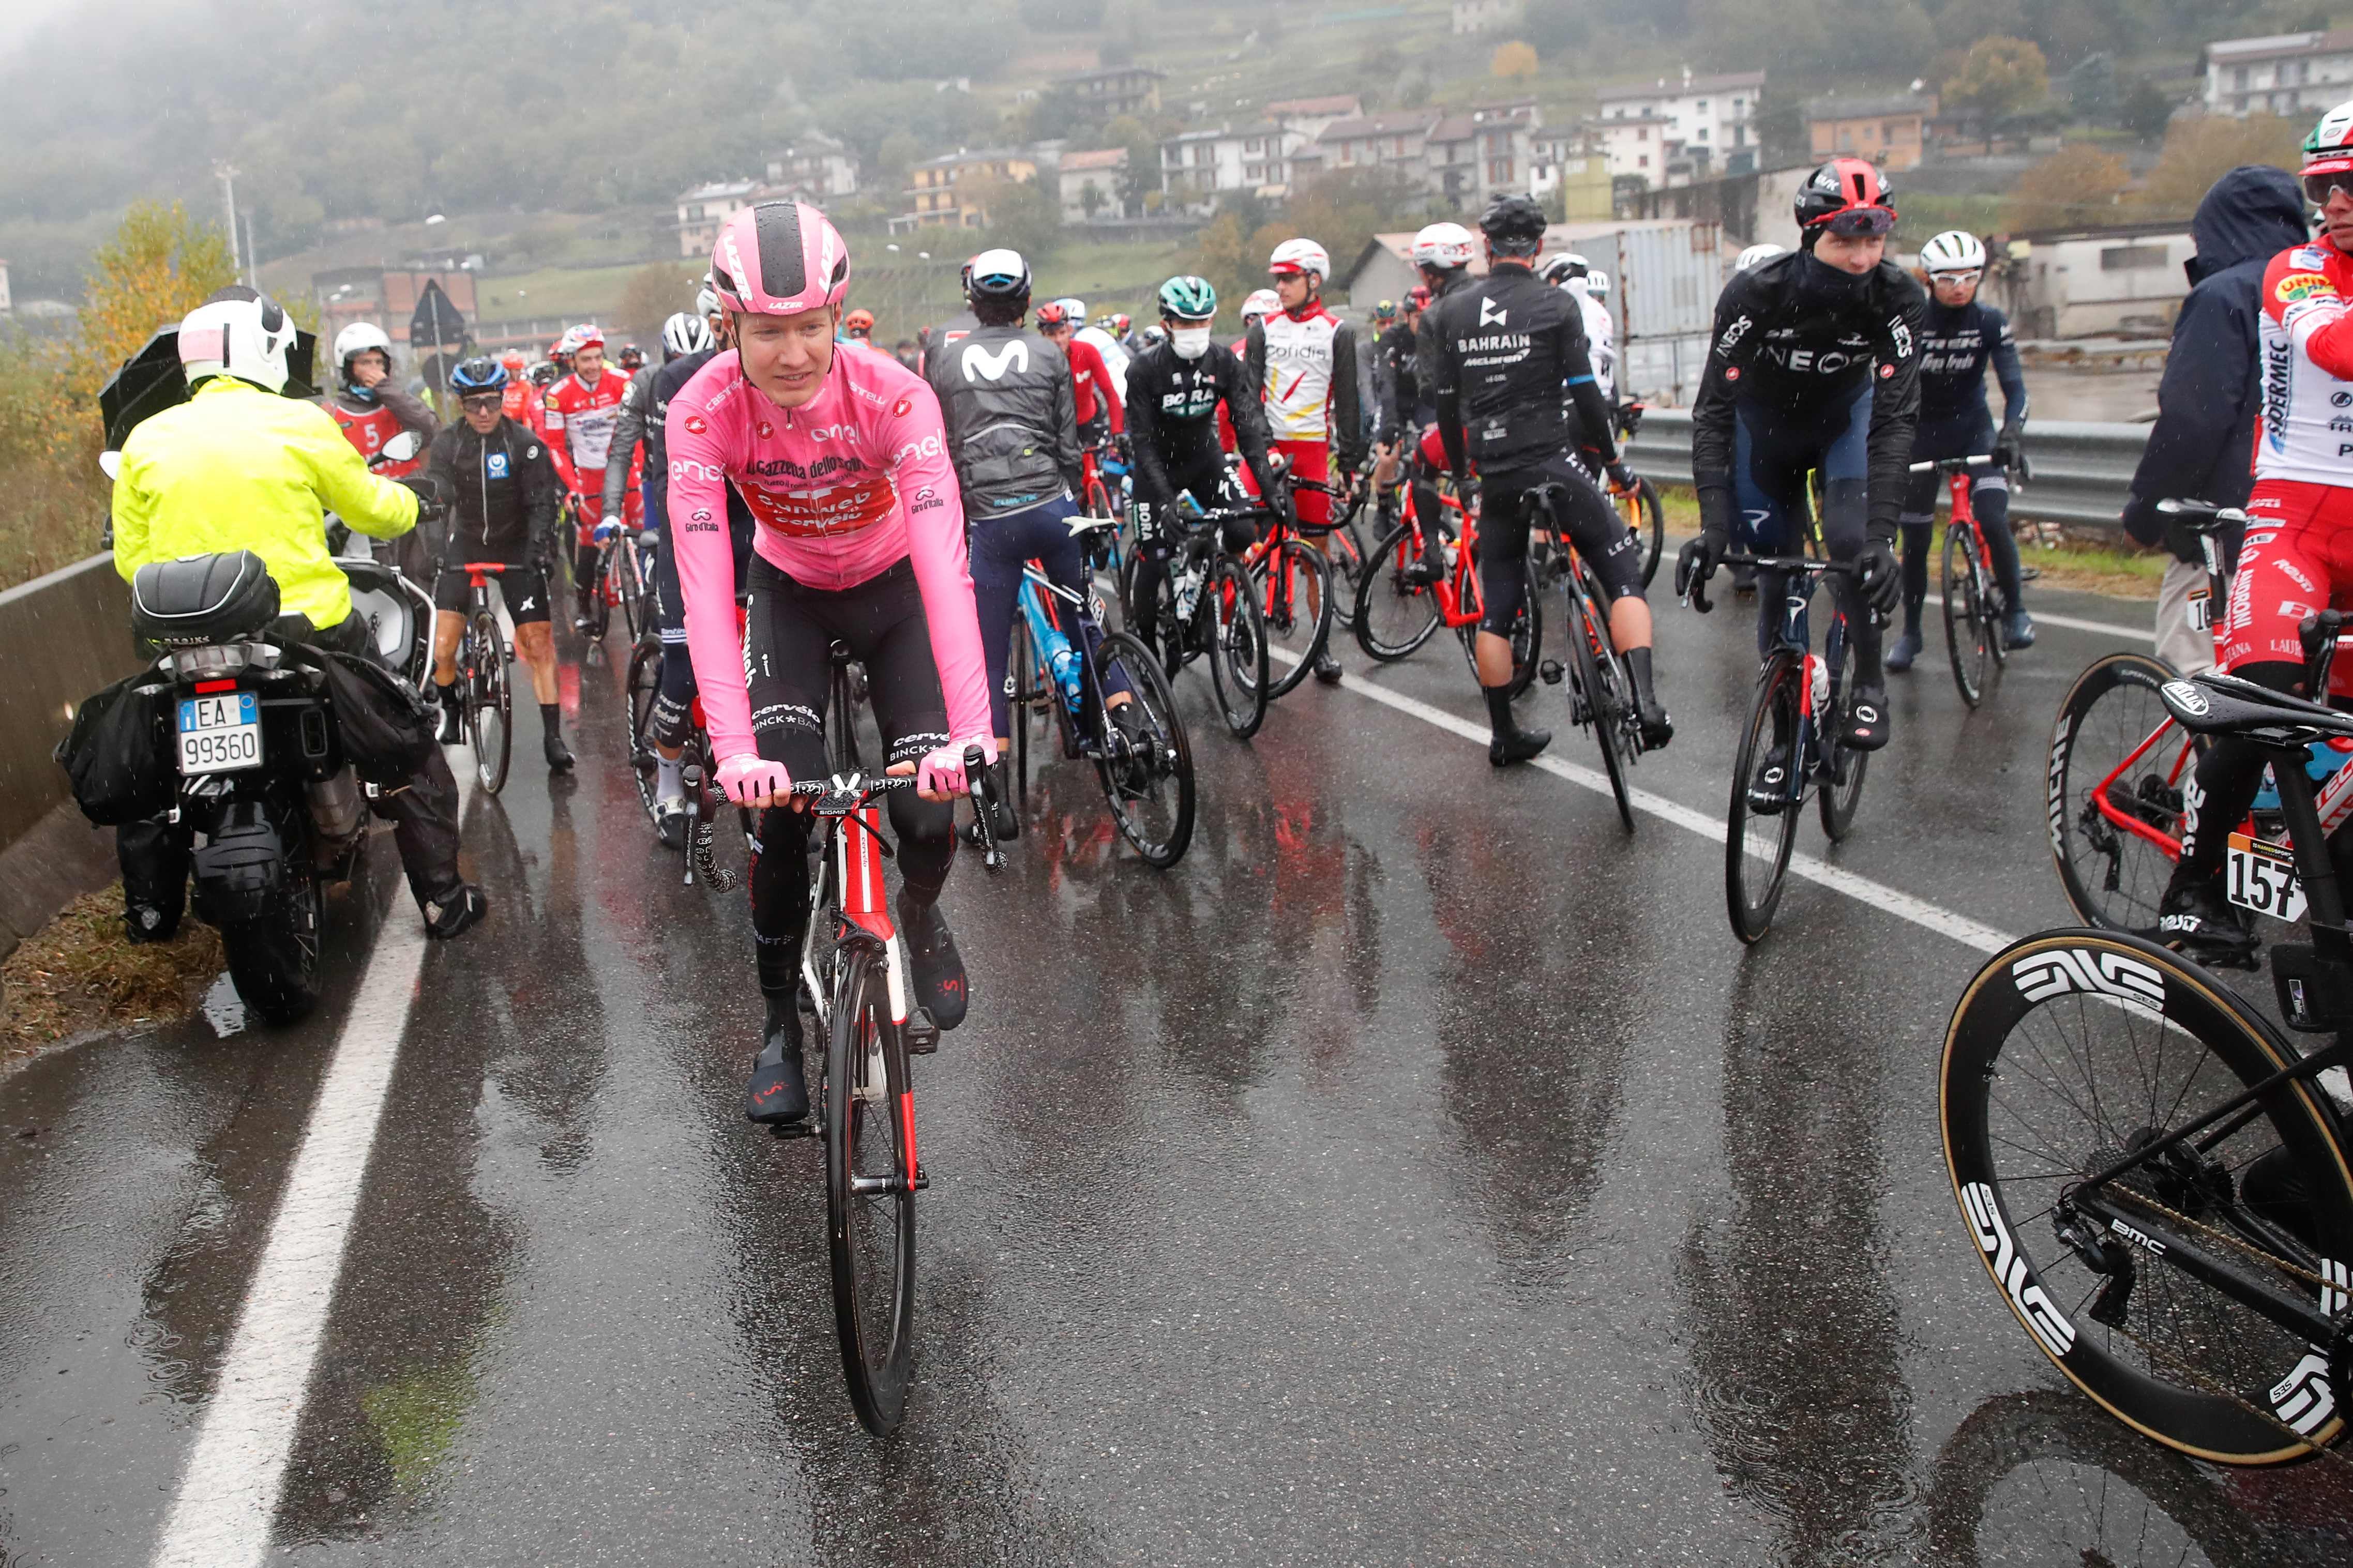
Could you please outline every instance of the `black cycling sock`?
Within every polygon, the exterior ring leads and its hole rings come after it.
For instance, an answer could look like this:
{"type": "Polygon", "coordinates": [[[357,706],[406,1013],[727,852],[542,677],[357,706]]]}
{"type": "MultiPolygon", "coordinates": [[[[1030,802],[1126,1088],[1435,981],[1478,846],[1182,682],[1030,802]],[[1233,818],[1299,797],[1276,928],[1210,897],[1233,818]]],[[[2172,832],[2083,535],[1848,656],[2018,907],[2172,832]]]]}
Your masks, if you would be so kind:
{"type": "Polygon", "coordinates": [[[1643,703],[1652,707],[1658,706],[1653,682],[1651,647],[1644,647],[1626,650],[1625,658],[1635,685],[1637,695],[1643,703]]]}
{"type": "Polygon", "coordinates": [[[545,733],[560,734],[561,713],[560,703],[540,703],[539,707],[545,733]]]}
{"type": "Polygon", "coordinates": [[[436,681],[436,689],[439,700],[446,706],[455,701],[456,680],[446,682],[436,681]]]}

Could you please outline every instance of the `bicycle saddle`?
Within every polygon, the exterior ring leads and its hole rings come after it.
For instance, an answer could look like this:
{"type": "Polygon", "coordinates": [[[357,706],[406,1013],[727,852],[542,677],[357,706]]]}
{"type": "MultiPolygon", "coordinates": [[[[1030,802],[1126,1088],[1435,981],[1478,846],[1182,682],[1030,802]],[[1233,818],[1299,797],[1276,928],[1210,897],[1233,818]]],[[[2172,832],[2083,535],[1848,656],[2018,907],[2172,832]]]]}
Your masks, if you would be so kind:
{"type": "Polygon", "coordinates": [[[2157,510],[2160,514],[2179,521],[2186,530],[2196,533],[2211,532],[2228,527],[2242,525],[2249,521],[2243,510],[2194,500],[2169,499],[2158,501],[2157,510]]]}
{"type": "Polygon", "coordinates": [[[2201,734],[2232,733],[2292,749],[2328,736],[2353,736],[2353,713],[2341,712],[2216,671],[2166,682],[2158,694],[2169,714],[2186,730],[2201,734]]]}

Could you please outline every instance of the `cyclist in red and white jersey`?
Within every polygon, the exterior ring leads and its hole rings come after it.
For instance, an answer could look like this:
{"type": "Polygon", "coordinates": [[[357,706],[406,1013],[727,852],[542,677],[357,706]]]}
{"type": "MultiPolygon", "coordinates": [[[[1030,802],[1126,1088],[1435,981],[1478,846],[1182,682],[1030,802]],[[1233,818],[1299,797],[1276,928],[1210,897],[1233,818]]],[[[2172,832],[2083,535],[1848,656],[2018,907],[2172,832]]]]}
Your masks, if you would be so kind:
{"type": "MultiPolygon", "coordinates": [[[[542,426],[561,479],[575,502],[575,629],[585,629],[589,623],[588,605],[596,567],[596,542],[592,533],[601,514],[604,471],[629,378],[605,366],[603,333],[595,324],[584,323],[568,331],[560,347],[571,356],[573,370],[550,385],[543,401],[542,426]]],[[[628,495],[628,518],[632,527],[640,514],[640,494],[633,488],[628,495]]]]}
{"type": "MultiPolygon", "coordinates": [[[[1335,479],[1334,449],[1337,447],[1337,489],[1349,488],[1366,448],[1359,396],[1355,330],[1326,310],[1320,293],[1331,264],[1325,249],[1312,240],[1297,237],[1276,246],[1269,263],[1279,308],[1250,329],[1245,361],[1262,394],[1272,448],[1288,457],[1291,473],[1303,479],[1327,484],[1335,479]]],[[[1300,522],[1318,528],[1332,521],[1331,496],[1305,489],[1295,498],[1300,522]]],[[[1314,665],[1318,681],[1336,682],[1343,672],[1327,647],[1314,665]]]]}
{"type": "Polygon", "coordinates": [[[1072,376],[1076,423],[1082,446],[1098,446],[1108,435],[1116,436],[1125,431],[1122,401],[1113,391],[1108,368],[1095,345],[1077,339],[1075,322],[1061,301],[1052,300],[1038,307],[1036,313],[1038,331],[1064,353],[1072,376]]]}
{"type": "Polygon", "coordinates": [[[665,421],[669,483],[664,501],[685,612],[685,629],[721,786],[737,804],[762,810],[750,888],[758,973],[767,1024],[746,1100],[754,1121],[797,1122],[808,1112],[795,994],[809,906],[808,817],[793,805],[792,782],[825,777],[824,728],[835,641],[862,665],[891,773],[918,775],[919,790],[889,795],[903,889],[896,908],[920,1004],[942,1030],[961,1023],[968,1002],[965,970],[937,901],[954,858],[953,795],[965,792],[965,748],[997,752],[958,486],[934,390],[886,353],[835,340],[849,274],[849,252],[834,226],[813,205],[777,200],[738,210],[720,231],[712,276],[736,346],[712,358],[670,401],[665,421]],[[734,559],[726,522],[726,488],[733,484],[757,521],[739,639],[734,559]]]}
{"type": "MultiPolygon", "coordinates": [[[[2320,209],[2320,235],[2274,257],[2263,279],[2258,328],[2262,404],[2254,444],[2255,483],[2246,508],[2249,521],[2220,643],[2222,668],[2236,676],[2281,691],[2304,692],[2300,621],[2322,607],[2353,608],[2353,101],[2325,115],[2305,144],[2301,175],[2306,197],[2320,209]]],[[[2253,742],[2235,736],[2215,739],[2184,796],[2182,851],[2160,909],[2158,939],[2206,958],[2242,958],[2253,952],[2257,939],[2227,900],[2221,876],[2229,833],[2242,820],[2260,786],[2264,759],[2253,742]]]]}

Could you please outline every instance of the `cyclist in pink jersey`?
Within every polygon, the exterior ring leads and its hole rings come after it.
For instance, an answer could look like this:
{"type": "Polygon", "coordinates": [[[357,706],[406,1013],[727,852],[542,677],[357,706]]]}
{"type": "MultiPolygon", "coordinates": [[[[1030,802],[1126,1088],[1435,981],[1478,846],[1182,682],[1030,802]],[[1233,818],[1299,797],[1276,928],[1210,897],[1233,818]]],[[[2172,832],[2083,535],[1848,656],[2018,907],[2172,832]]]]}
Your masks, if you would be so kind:
{"type": "Polygon", "coordinates": [[[784,200],[742,209],[727,221],[714,248],[712,282],[731,320],[735,348],[718,354],[670,402],[666,420],[669,520],[692,660],[721,785],[736,803],[762,810],[750,886],[758,974],[766,1007],[765,1033],[746,1098],[753,1121],[797,1122],[808,1113],[795,993],[809,906],[807,817],[788,793],[794,780],[825,776],[824,724],[835,642],[863,665],[890,772],[919,775],[919,790],[889,795],[903,887],[897,909],[920,1003],[943,1030],[956,1027],[967,1008],[965,972],[937,901],[954,857],[953,796],[965,790],[965,749],[996,752],[959,490],[934,391],[887,354],[835,340],[850,267],[835,227],[812,205],[784,200]],[[735,572],[725,517],[725,487],[740,491],[758,524],[738,638],[735,572]]]}

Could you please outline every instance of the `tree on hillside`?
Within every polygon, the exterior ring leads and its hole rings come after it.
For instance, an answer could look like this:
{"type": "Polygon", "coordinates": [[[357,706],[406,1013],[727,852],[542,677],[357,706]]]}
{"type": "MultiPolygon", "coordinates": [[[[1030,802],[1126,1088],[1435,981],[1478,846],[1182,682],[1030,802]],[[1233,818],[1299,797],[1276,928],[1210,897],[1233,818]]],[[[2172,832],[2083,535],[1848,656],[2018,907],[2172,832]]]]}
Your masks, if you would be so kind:
{"type": "Polygon", "coordinates": [[[1039,179],[1021,181],[991,181],[977,194],[987,213],[990,242],[1017,249],[1036,268],[1058,252],[1062,240],[1060,209],[1058,196],[1039,179]]]}
{"type": "Polygon", "coordinates": [[[2119,111],[2119,119],[2124,127],[2144,142],[2153,142],[2164,137],[2176,104],[2174,97],[2148,78],[2136,78],[2124,95],[2119,111]]]}
{"type": "Polygon", "coordinates": [[[1508,80],[1534,77],[1538,69],[1538,61],[1535,50],[1527,43],[1515,40],[1503,44],[1494,50],[1491,64],[1491,74],[1496,78],[1508,80]]]}
{"type": "Polygon", "coordinates": [[[2129,171],[2122,159],[2084,143],[2074,143],[2061,149],[2027,170],[2004,202],[2002,224],[2012,232],[2080,227],[2116,222],[2125,216],[2118,207],[2119,198],[2129,181],[2129,171]]]}
{"type": "Polygon", "coordinates": [[[2293,171],[2300,166],[2304,123],[2261,112],[2242,120],[2222,116],[2196,116],[2174,123],[2167,135],[2162,154],[2132,199],[2136,212],[2152,217],[2189,217],[2215,180],[2232,168],[2249,164],[2269,164],[2293,171]]]}
{"type": "Polygon", "coordinates": [[[657,340],[665,322],[673,312],[691,310],[703,267],[696,263],[663,262],[648,265],[629,277],[613,313],[616,334],[648,345],[657,340]]]}
{"type": "Polygon", "coordinates": [[[1591,24],[1586,10],[1573,0],[1525,0],[1519,29],[1520,36],[1544,55],[1556,58],[1588,47],[1591,38],[1591,24]]]}
{"type": "Polygon", "coordinates": [[[1145,210],[1147,196],[1162,190],[1161,154],[1158,140],[1140,120],[1124,114],[1112,120],[1105,128],[1103,146],[1124,148],[1128,154],[1126,164],[1119,173],[1117,186],[1124,216],[1136,216],[1145,210]]]}
{"type": "Polygon", "coordinates": [[[2048,66],[2041,49],[2029,39],[1999,36],[1980,39],[1969,48],[1958,72],[1943,82],[1941,92],[1946,105],[1969,111],[1989,121],[2006,118],[2043,100],[2049,89],[2048,66]]]}
{"type": "Polygon", "coordinates": [[[161,326],[173,325],[217,289],[236,281],[235,268],[221,228],[192,219],[183,204],[146,201],[132,205],[111,240],[94,254],[79,319],[79,342],[70,353],[70,379],[78,392],[92,393],[161,326]]]}

